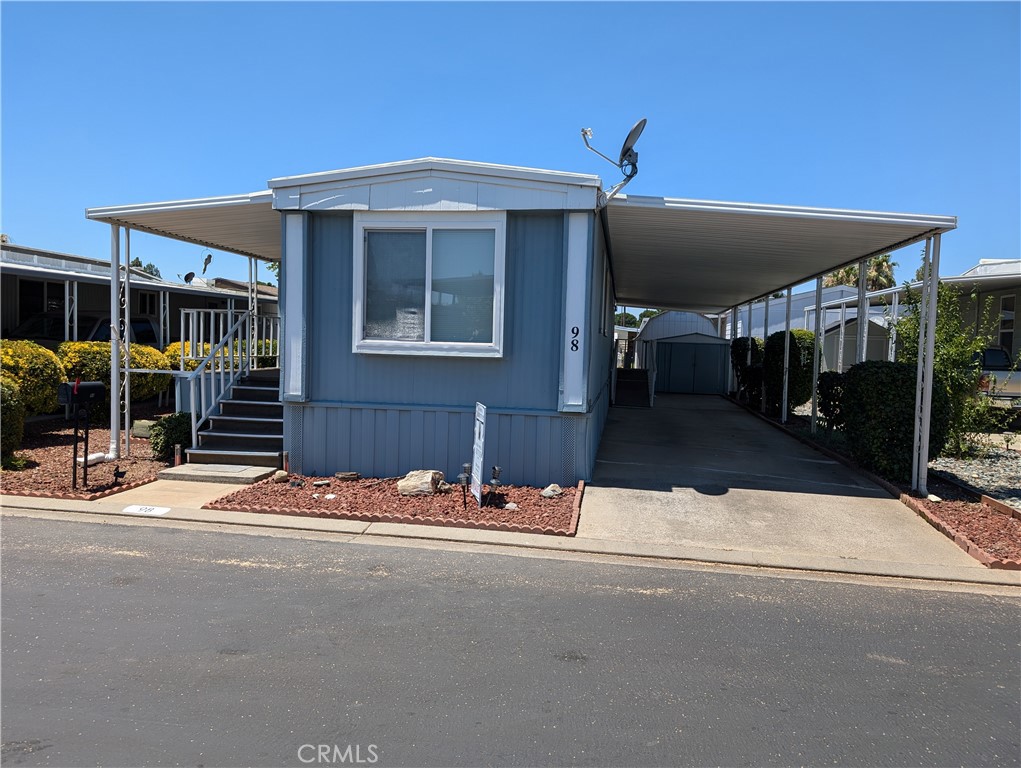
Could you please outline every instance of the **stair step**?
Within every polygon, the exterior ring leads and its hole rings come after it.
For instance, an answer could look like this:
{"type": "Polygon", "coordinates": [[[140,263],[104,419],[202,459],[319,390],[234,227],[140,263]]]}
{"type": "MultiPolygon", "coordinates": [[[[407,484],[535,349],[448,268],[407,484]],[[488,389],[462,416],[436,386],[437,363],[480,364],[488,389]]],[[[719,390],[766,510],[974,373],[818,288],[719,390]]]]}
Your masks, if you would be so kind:
{"type": "Polygon", "coordinates": [[[221,416],[228,416],[255,418],[269,418],[282,419],[283,413],[283,407],[281,403],[268,401],[227,399],[220,401],[221,416]]]}
{"type": "Polygon", "coordinates": [[[228,432],[261,433],[268,431],[276,432],[283,430],[283,418],[215,415],[210,417],[211,426],[209,431],[228,432]]]}
{"type": "Polygon", "coordinates": [[[188,463],[223,464],[261,466],[280,467],[282,463],[282,451],[250,451],[227,448],[187,448],[188,463]]]}
{"type": "Polygon", "coordinates": [[[264,435],[256,433],[224,433],[213,431],[203,431],[198,433],[198,447],[212,449],[224,449],[246,451],[278,451],[283,450],[283,435],[264,435]]]}
{"type": "Polygon", "coordinates": [[[237,384],[232,388],[231,397],[235,400],[266,402],[279,402],[279,391],[277,387],[245,384],[237,384]]]}

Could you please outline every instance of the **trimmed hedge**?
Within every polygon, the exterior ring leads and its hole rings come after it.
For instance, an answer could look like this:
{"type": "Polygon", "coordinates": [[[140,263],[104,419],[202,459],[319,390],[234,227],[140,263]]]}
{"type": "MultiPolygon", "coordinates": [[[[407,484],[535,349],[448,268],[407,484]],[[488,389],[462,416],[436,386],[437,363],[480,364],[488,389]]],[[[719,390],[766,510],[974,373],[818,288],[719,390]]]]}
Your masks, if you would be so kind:
{"type": "Polygon", "coordinates": [[[828,371],[820,373],[817,386],[817,391],[819,411],[826,420],[826,428],[831,429],[839,429],[843,427],[845,422],[845,414],[842,407],[844,380],[844,374],[836,371],[828,371]]]}
{"type": "MultiPolygon", "coordinates": [[[[172,370],[180,370],[182,342],[173,342],[165,348],[163,352],[166,357],[172,370]]],[[[189,371],[195,370],[198,366],[199,360],[186,358],[185,363],[184,370],[189,371]]],[[[210,349],[209,343],[203,345],[203,349],[201,352],[202,357],[208,356],[210,349]]]]}
{"type": "Polygon", "coordinates": [[[763,341],[755,337],[738,337],[732,340],[730,350],[731,362],[735,375],[739,392],[748,402],[758,402],[761,397],[761,368],[763,360],[763,341]],[[751,349],[751,365],[748,364],[748,357],[749,345],[751,349]]]}
{"type": "Polygon", "coordinates": [[[57,356],[52,351],[33,342],[25,340],[5,340],[0,340],[0,363],[3,375],[11,379],[19,386],[21,401],[28,415],[53,413],[58,409],[57,394],[58,385],[64,381],[63,369],[57,356]]]}
{"type": "MultiPolygon", "coordinates": [[[[106,385],[108,402],[111,377],[110,364],[111,342],[63,342],[57,350],[67,379],[72,380],[79,376],[85,381],[101,381],[106,385]]],[[[130,362],[132,368],[167,370],[168,374],[131,374],[131,401],[140,401],[149,399],[166,390],[171,381],[171,366],[165,355],[157,349],[139,344],[131,344],[130,351],[131,355],[130,362]]]]}
{"type": "MultiPolygon", "coordinates": [[[[911,478],[916,390],[916,367],[909,364],[881,361],[869,361],[852,366],[844,375],[842,408],[847,415],[844,431],[853,456],[858,463],[892,481],[908,482],[911,478]]],[[[946,388],[937,380],[934,385],[930,424],[929,460],[938,456],[947,439],[950,411],[946,388]]]]}
{"type": "Polygon", "coordinates": [[[23,438],[26,410],[20,396],[20,388],[15,380],[6,376],[0,376],[0,458],[6,459],[19,449],[23,438]]]}
{"type": "MultiPolygon", "coordinates": [[[[812,389],[813,357],[814,333],[800,328],[790,331],[790,349],[788,373],[788,412],[811,399],[812,389]]],[[[764,352],[763,369],[767,410],[773,414],[779,413],[783,394],[783,382],[785,335],[783,331],[778,331],[767,338],[764,352]]]]}
{"type": "Polygon", "coordinates": [[[183,450],[191,447],[191,419],[189,413],[180,412],[158,419],[152,426],[150,432],[150,443],[153,457],[166,461],[171,461],[174,457],[174,446],[179,443],[183,450]]]}

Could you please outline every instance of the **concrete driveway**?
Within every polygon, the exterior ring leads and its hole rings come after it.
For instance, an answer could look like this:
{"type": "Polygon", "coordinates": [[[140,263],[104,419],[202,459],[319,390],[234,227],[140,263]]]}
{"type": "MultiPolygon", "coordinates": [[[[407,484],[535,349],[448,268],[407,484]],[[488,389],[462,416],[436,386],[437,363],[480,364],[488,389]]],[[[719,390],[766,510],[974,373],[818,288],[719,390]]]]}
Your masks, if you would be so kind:
{"type": "Polygon", "coordinates": [[[982,568],[980,564],[879,487],[844,465],[825,457],[717,395],[658,395],[653,409],[611,408],[600,446],[592,483],[587,483],[578,530],[579,537],[792,556],[810,556],[982,568]]]}

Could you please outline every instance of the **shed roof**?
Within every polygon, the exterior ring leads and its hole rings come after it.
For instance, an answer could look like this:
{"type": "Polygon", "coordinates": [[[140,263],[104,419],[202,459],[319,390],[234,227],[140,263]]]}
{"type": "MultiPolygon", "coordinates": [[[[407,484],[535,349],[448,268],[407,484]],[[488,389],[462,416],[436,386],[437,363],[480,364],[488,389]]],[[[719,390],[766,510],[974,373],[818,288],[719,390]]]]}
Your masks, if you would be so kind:
{"type": "MultiPolygon", "coordinates": [[[[717,313],[862,259],[885,253],[957,227],[955,217],[622,195],[611,200],[604,213],[618,304],[717,313]]],[[[279,261],[281,250],[281,228],[272,190],[238,195],[88,209],[89,218],[265,260],[279,261]]],[[[268,183],[274,188],[351,178],[418,173],[425,167],[518,180],[545,181],[588,187],[600,184],[596,176],[433,158],[273,179],[268,183]]]]}

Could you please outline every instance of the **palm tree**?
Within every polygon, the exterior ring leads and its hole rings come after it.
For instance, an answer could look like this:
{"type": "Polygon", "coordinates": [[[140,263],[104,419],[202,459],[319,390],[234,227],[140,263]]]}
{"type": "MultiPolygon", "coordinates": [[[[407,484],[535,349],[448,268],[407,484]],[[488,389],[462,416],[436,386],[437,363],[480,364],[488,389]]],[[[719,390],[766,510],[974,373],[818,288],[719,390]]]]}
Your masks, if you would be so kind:
{"type": "MultiPolygon", "coordinates": [[[[866,290],[873,291],[894,287],[896,283],[893,270],[898,264],[892,261],[889,253],[869,260],[866,278],[866,290]]],[[[824,287],[830,287],[842,285],[856,286],[858,282],[858,265],[854,264],[835,271],[825,276],[823,280],[824,287]]]]}

